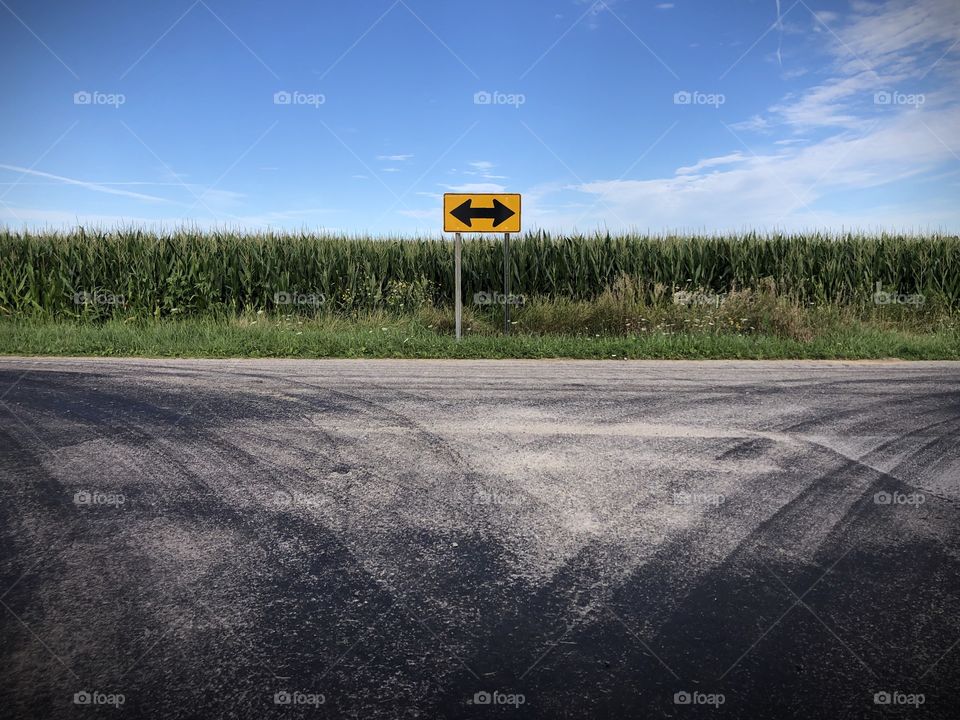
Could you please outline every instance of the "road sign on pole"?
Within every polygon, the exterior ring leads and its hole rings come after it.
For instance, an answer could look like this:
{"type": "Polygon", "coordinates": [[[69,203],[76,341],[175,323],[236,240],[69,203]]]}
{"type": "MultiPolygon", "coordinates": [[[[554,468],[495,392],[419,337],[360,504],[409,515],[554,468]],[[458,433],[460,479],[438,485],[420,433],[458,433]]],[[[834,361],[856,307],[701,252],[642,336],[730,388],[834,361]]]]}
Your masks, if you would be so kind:
{"type": "Polygon", "coordinates": [[[461,340],[462,324],[462,291],[461,287],[462,273],[462,232],[488,233],[503,233],[503,270],[504,334],[510,334],[510,277],[512,270],[509,245],[510,233],[518,233],[521,229],[521,195],[496,193],[446,193],[444,197],[444,232],[455,232],[454,251],[454,266],[455,318],[456,338],[461,340]]]}
{"type": "Polygon", "coordinates": [[[509,233],[516,233],[521,231],[521,194],[472,193],[446,193],[444,197],[444,232],[509,233]]]}

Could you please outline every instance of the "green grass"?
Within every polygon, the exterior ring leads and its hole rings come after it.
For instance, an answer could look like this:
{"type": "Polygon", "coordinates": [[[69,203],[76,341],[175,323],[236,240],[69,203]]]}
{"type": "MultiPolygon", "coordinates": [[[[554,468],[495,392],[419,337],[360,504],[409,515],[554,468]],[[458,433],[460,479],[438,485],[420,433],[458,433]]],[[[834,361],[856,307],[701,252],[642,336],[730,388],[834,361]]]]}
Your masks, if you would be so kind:
{"type": "Polygon", "coordinates": [[[473,335],[458,342],[448,334],[409,319],[370,318],[353,321],[329,319],[299,324],[262,318],[256,321],[199,319],[131,321],[110,320],[104,323],[28,319],[0,321],[0,353],[22,355],[128,356],[150,357],[437,358],[741,359],[876,359],[883,358],[960,360],[960,338],[956,330],[919,333],[862,326],[830,331],[808,341],[765,335],[712,334],[704,332],[665,334],[659,332],[630,336],[511,335],[473,335]]]}

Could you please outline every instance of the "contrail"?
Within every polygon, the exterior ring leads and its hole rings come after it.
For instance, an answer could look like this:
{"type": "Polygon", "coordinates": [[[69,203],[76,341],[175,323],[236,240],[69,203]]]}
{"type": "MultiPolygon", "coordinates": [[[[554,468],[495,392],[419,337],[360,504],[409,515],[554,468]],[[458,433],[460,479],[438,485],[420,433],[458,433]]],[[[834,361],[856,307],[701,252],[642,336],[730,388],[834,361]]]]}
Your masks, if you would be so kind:
{"type": "Polygon", "coordinates": [[[66,184],[82,187],[90,190],[104,193],[124,196],[142,200],[161,202],[169,202],[164,198],[139,193],[116,189],[107,185],[85,181],[12,165],[0,164],[0,169],[7,170],[37,177],[56,180],[66,184]]]}
{"type": "Polygon", "coordinates": [[[776,55],[779,64],[782,68],[782,59],[781,55],[782,41],[782,34],[783,28],[781,16],[781,5],[780,0],[776,0],[776,12],[777,16],[776,25],[778,32],[778,46],[776,55]]]}

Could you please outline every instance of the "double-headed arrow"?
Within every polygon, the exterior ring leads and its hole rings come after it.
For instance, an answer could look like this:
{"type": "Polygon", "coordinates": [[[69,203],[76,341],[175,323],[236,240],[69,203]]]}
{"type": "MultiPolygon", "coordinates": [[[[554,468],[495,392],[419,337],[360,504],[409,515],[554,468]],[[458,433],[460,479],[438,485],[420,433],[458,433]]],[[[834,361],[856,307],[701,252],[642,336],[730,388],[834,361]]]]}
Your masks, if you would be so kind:
{"type": "Polygon", "coordinates": [[[472,227],[472,219],[492,219],[494,229],[517,213],[496,199],[493,199],[493,208],[472,208],[472,199],[468,199],[456,208],[450,211],[451,215],[468,227],[472,227]]]}

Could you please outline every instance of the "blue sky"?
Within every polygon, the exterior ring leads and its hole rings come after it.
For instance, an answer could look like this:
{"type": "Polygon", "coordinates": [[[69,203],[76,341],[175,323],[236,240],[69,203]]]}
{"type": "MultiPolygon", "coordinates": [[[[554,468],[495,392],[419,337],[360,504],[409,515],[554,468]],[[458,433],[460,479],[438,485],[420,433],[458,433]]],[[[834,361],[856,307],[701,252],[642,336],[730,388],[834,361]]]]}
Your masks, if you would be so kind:
{"type": "Polygon", "coordinates": [[[211,0],[133,3],[122,0],[0,0],[0,46],[4,64],[0,142],[0,222],[14,228],[137,225],[396,233],[439,233],[444,191],[523,192],[525,229],[692,231],[833,229],[960,230],[960,4],[955,0],[779,0],[693,1],[593,0],[377,0],[335,1],[211,0]]]}

